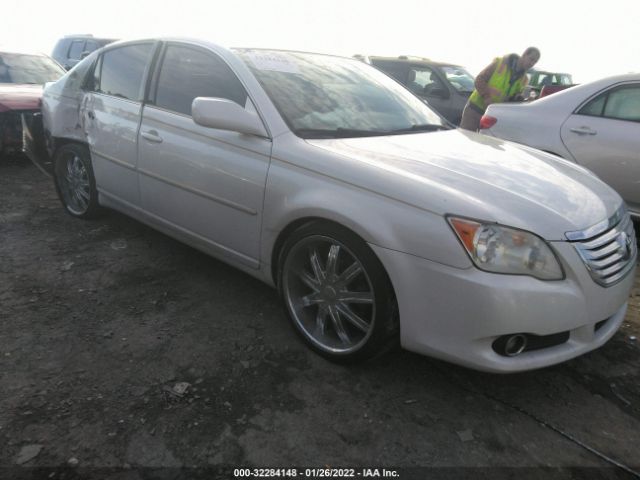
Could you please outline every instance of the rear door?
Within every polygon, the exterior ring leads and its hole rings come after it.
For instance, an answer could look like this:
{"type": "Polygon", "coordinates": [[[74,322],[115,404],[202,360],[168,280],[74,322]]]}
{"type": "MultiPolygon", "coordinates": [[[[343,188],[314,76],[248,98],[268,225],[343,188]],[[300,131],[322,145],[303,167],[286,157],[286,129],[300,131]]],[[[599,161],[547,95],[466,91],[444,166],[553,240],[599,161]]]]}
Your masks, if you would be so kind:
{"type": "Polygon", "coordinates": [[[139,205],[139,192],[136,168],[137,164],[137,141],[146,79],[156,44],[152,42],[141,42],[107,50],[101,55],[96,64],[92,81],[81,107],[81,117],[91,152],[93,166],[98,190],[105,195],[129,205],[139,205]]]}
{"type": "Polygon", "coordinates": [[[640,83],[626,83],[612,87],[591,99],[568,118],[561,128],[561,136],[565,145],[575,159],[577,163],[591,170],[617,191],[634,211],[640,212],[640,83]]]}
{"type": "Polygon", "coordinates": [[[222,58],[210,50],[187,44],[172,42],[166,45],[152,85],[149,102],[144,108],[139,139],[139,172],[142,205],[145,210],[175,228],[206,244],[213,253],[228,257],[254,268],[258,267],[259,239],[265,185],[271,150],[271,140],[253,135],[204,127],[195,123],[191,115],[192,100],[197,97],[213,97],[229,99],[250,110],[255,111],[253,104],[240,80],[222,58]]]}

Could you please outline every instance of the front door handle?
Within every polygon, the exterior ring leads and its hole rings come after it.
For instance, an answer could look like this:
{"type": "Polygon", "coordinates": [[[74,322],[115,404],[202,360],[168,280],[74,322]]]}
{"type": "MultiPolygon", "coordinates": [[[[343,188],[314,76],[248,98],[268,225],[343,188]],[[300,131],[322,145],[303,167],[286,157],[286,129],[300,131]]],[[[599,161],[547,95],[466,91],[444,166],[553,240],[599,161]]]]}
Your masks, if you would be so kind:
{"type": "Polygon", "coordinates": [[[162,137],[159,136],[157,131],[153,130],[149,130],[151,131],[142,132],[141,135],[142,137],[151,142],[158,143],[162,143],[163,141],[162,137]]]}
{"type": "Polygon", "coordinates": [[[584,126],[583,127],[571,128],[570,131],[576,133],[580,135],[596,135],[597,133],[598,132],[588,127],[584,126]]]}

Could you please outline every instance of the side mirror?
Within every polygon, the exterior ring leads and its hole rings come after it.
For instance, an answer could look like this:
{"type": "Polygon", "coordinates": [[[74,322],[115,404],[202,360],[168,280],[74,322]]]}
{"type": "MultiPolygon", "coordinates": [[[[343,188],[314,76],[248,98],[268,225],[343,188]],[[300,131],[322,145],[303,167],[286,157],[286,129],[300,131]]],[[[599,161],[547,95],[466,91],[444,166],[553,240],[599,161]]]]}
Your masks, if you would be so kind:
{"type": "Polygon", "coordinates": [[[257,114],[250,112],[231,100],[219,98],[197,97],[192,101],[192,116],[195,123],[207,127],[236,132],[263,137],[269,137],[261,120],[257,114]]]}
{"type": "Polygon", "coordinates": [[[89,51],[83,51],[81,54],[80,59],[84,59],[85,58],[89,55],[90,55],[91,52],[89,51]]]}

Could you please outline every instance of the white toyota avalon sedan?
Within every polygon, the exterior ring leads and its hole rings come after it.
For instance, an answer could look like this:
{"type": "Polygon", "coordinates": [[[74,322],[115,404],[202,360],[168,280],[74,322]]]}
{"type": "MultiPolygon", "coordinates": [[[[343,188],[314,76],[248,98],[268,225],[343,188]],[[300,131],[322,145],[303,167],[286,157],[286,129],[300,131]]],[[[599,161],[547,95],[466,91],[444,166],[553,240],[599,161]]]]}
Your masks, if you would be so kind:
{"type": "Polygon", "coordinates": [[[318,54],[252,49],[226,49],[204,41],[177,39],[153,39],[112,44],[92,54],[57,82],[46,86],[43,102],[44,123],[55,168],[55,185],[65,208],[73,217],[92,218],[103,206],[119,210],[222,260],[276,287],[295,330],[312,349],[334,361],[355,361],[375,355],[398,340],[404,348],[477,369],[495,372],[515,372],[555,364],[599,347],[615,333],[624,318],[637,255],[633,226],[620,196],[587,170],[547,154],[470,132],[449,129],[443,120],[410,92],[379,71],[357,60],[318,54]]]}

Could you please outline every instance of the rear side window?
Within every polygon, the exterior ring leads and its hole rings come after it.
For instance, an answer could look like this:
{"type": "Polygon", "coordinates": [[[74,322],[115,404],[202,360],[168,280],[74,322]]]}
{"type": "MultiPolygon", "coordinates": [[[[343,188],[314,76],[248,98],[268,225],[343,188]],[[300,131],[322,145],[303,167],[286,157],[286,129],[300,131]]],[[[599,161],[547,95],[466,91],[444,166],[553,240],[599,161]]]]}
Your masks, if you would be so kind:
{"type": "Polygon", "coordinates": [[[215,97],[229,99],[244,107],[246,102],[247,94],[244,88],[236,76],[224,61],[212,53],[190,47],[178,45],[168,45],[158,79],[154,104],[161,108],[183,114],[191,115],[191,107],[193,100],[197,97],[215,97]]]}
{"type": "Polygon", "coordinates": [[[71,43],[68,54],[68,58],[70,59],[79,60],[81,57],[82,52],[84,51],[84,47],[85,41],[83,40],[76,40],[71,43]]]}
{"type": "Polygon", "coordinates": [[[99,44],[95,41],[91,40],[87,40],[84,51],[89,52],[89,53],[94,51],[99,48],[99,44]]]}
{"type": "Polygon", "coordinates": [[[135,101],[141,101],[143,94],[143,79],[145,71],[153,50],[153,43],[145,43],[126,46],[107,51],[103,54],[94,74],[94,88],[97,92],[135,101]]]}
{"type": "Polygon", "coordinates": [[[604,93],[593,99],[577,112],[578,114],[592,116],[598,116],[608,118],[631,121],[640,122],[640,85],[631,85],[629,86],[619,87],[604,93]]]}
{"type": "Polygon", "coordinates": [[[375,67],[381,70],[401,83],[406,85],[407,77],[407,68],[405,64],[401,63],[388,63],[376,61],[375,60],[371,62],[375,67]]]}
{"type": "Polygon", "coordinates": [[[602,116],[603,111],[605,102],[606,102],[607,94],[604,94],[597,97],[591,101],[581,109],[578,113],[583,115],[594,116],[602,116]]]}

